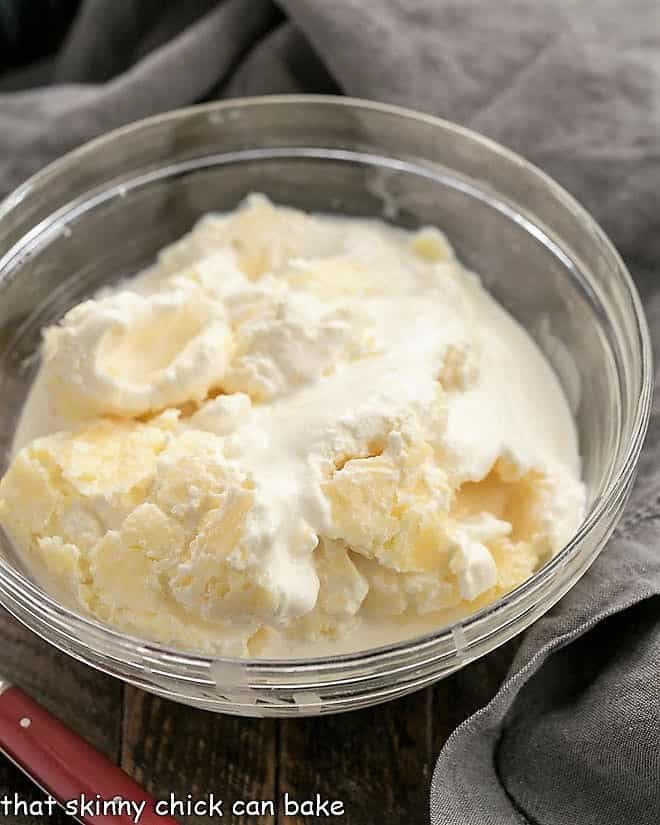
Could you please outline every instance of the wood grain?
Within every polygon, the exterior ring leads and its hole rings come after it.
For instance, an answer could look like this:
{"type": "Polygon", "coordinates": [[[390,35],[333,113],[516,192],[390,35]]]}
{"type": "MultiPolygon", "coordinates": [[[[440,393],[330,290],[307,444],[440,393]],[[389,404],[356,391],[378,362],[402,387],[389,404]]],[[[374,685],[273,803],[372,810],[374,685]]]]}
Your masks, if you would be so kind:
{"type": "MultiPolygon", "coordinates": [[[[166,799],[171,792],[183,800],[189,792],[197,799],[205,799],[211,793],[226,801],[223,821],[243,825],[274,825],[274,817],[252,816],[233,817],[226,814],[235,800],[273,800],[276,793],[277,722],[273,720],[250,719],[213,714],[173,703],[132,688],[125,688],[124,729],[121,765],[156,797],[166,799]]],[[[203,816],[177,816],[184,825],[207,825],[211,820],[203,816]]]]}
{"type": "MultiPolygon", "coordinates": [[[[428,796],[433,765],[448,736],[461,722],[490,700],[501,684],[517,648],[516,640],[433,687],[392,703],[352,713],[310,719],[264,720],[215,715],[160,699],[106,677],[54,650],[5,614],[0,614],[1,672],[28,691],[61,719],[120,764],[155,796],[166,799],[170,792],[185,800],[187,794],[202,800],[212,793],[226,801],[223,821],[240,825],[309,825],[323,820],[302,816],[285,817],[281,805],[277,816],[230,816],[234,800],[281,800],[284,793],[297,800],[320,798],[343,801],[346,815],[338,819],[344,825],[371,825],[381,817],[394,824],[428,822],[428,796]]],[[[40,792],[4,759],[0,759],[0,796],[17,793],[27,801],[44,799],[40,792]]],[[[68,825],[72,821],[59,812],[50,818],[28,817],[1,818],[4,825],[68,825]]],[[[179,816],[182,825],[207,825],[211,820],[201,815],[179,816]]]]}
{"type": "MultiPolygon", "coordinates": [[[[119,756],[121,744],[122,687],[119,682],[72,659],[41,640],[4,612],[0,612],[0,638],[2,642],[0,658],[0,672],[21,687],[74,730],[115,761],[119,756]]],[[[31,802],[45,797],[6,759],[0,758],[0,799],[6,794],[12,796],[16,791],[21,798],[31,802]]],[[[72,821],[59,812],[48,819],[40,817],[7,816],[2,818],[3,825],[45,825],[61,825],[72,821]]]]}
{"type": "MultiPolygon", "coordinates": [[[[388,823],[409,823],[424,822],[427,818],[431,763],[430,718],[432,692],[428,689],[388,704],[357,712],[317,718],[283,720],[281,726],[280,793],[288,792],[296,800],[311,799],[318,793],[325,798],[343,800],[346,814],[340,821],[349,825],[371,825],[386,813],[388,823]]],[[[299,825],[322,821],[303,816],[280,817],[287,825],[299,825]]]]}
{"type": "Polygon", "coordinates": [[[432,747],[434,762],[450,735],[459,725],[493,698],[505,678],[519,644],[518,640],[514,639],[486,656],[474,662],[436,685],[433,690],[431,729],[432,747]]]}

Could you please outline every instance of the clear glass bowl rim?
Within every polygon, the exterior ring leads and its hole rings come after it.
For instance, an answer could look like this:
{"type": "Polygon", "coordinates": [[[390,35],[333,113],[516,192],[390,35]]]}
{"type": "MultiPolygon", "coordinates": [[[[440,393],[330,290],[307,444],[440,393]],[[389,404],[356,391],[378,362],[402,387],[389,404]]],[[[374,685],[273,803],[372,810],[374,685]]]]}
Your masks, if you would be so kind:
{"type": "MultiPolygon", "coordinates": [[[[330,656],[280,659],[248,659],[205,655],[163,645],[123,633],[65,607],[0,557],[0,579],[11,589],[19,588],[26,597],[38,605],[45,616],[49,615],[99,656],[121,662],[129,649],[139,656],[147,655],[150,662],[177,666],[181,673],[220,666],[225,674],[235,667],[254,675],[262,671],[271,677],[280,672],[320,671],[341,667],[348,670],[395,659],[398,653],[415,654],[442,642],[454,644],[457,631],[461,635],[486,619],[495,620],[509,606],[560,574],[562,566],[578,552],[582,543],[611,507],[629,488],[646,435],[653,396],[653,364],[650,334],[639,296],[626,266],[612,243],[589,213],[556,181],[521,156],[487,137],[447,120],[399,106],[357,98],[328,95],[272,95],[230,99],[181,108],[143,119],[108,132],[67,153],[32,176],[0,202],[0,221],[10,214],[34,189],[47,186],[49,179],[87,155],[101,151],[126,135],[191,116],[266,105],[304,106],[309,104],[347,107],[378,112],[437,126],[484,146],[523,167],[568,204],[585,229],[597,236],[616,266],[630,298],[640,349],[640,394],[636,400],[628,441],[621,445],[617,472],[611,477],[604,491],[598,496],[576,534],[559,553],[531,577],[505,596],[462,620],[435,631],[390,645],[330,656]]],[[[114,675],[119,673],[85,658],[87,663],[114,675]]],[[[60,647],[35,626],[33,631],[60,647]]]]}

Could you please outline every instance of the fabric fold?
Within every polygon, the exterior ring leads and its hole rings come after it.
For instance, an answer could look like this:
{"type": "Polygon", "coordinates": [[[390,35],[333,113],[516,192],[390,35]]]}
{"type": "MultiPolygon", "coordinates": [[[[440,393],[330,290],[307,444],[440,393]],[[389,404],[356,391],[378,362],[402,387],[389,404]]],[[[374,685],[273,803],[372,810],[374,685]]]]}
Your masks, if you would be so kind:
{"type": "Polygon", "coordinates": [[[489,704],[459,726],[445,744],[435,767],[431,793],[431,820],[434,825],[504,825],[508,823],[567,823],[655,825],[660,809],[660,788],[656,780],[660,763],[658,744],[658,709],[660,705],[660,552],[660,518],[640,521],[613,540],[588,573],[560,603],[527,631],[502,688],[489,704]]]}
{"type": "MultiPolygon", "coordinates": [[[[660,343],[660,284],[656,267],[660,256],[660,4],[655,0],[632,0],[624,6],[617,0],[548,0],[531,8],[528,0],[334,0],[174,0],[168,4],[151,0],[85,0],[58,56],[0,79],[0,88],[18,90],[0,95],[0,197],[44,165],[88,139],[145,116],[210,99],[282,92],[342,93],[409,106],[467,125],[515,149],[555,177],[593,213],[618,245],[636,279],[650,321],[656,352],[660,343]]],[[[506,681],[494,699],[455,731],[440,753],[430,794],[433,824],[650,825],[660,821],[660,406],[656,401],[635,490],[619,528],[595,564],[569,594],[526,632],[506,681]]]]}

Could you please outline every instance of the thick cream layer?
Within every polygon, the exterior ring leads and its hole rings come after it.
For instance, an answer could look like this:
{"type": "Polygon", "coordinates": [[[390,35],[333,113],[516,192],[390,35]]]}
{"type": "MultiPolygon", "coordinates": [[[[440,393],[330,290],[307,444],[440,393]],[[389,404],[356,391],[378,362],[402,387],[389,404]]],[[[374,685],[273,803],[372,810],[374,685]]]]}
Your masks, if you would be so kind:
{"type": "Polygon", "coordinates": [[[113,292],[81,304],[44,335],[43,363],[17,432],[15,460],[0,485],[0,519],[38,572],[94,615],[125,630],[175,645],[236,655],[277,656],[326,654],[396,641],[468,614],[518,585],[571,538],[582,517],[585,499],[573,422],[557,379],[530,337],[459,263],[443,235],[430,227],[410,234],[375,221],[305,215],[253,195],[235,214],[206,216],[185,238],[163,251],[156,265],[113,292]]]}

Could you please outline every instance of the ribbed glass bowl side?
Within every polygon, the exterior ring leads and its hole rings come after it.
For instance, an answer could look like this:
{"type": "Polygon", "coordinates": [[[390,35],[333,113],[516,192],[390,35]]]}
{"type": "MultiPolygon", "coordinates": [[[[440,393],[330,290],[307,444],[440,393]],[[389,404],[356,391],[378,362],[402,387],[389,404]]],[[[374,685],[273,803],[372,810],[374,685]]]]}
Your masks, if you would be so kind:
{"type": "Polygon", "coordinates": [[[286,97],[233,101],[174,112],[112,133],[63,158],[28,182],[0,206],[0,442],[6,460],[18,412],[32,376],[40,329],[101,285],[120,279],[151,261],[156,250],[182,233],[204,212],[229,208],[255,188],[301,208],[383,217],[405,226],[434,222],[446,230],[462,259],[482,275],[488,288],[530,331],[556,367],[576,414],[591,501],[590,512],[576,538],[531,579],[502,600],[466,620],[417,640],[363,653],[301,661],[247,661],[196,656],[126,636],[63,607],[31,581],[6,538],[0,563],[0,602],[31,629],[71,655],[131,683],[176,700],[217,711],[249,715],[282,716],[337,712],[385,701],[438,680],[508,640],[549,609],[588,568],[616,524],[631,486],[650,411],[652,372],[648,333],[637,295],[622,262],[594,221],[558,186],[517,156],[489,141],[446,122],[396,108],[340,98],[286,97]]]}

